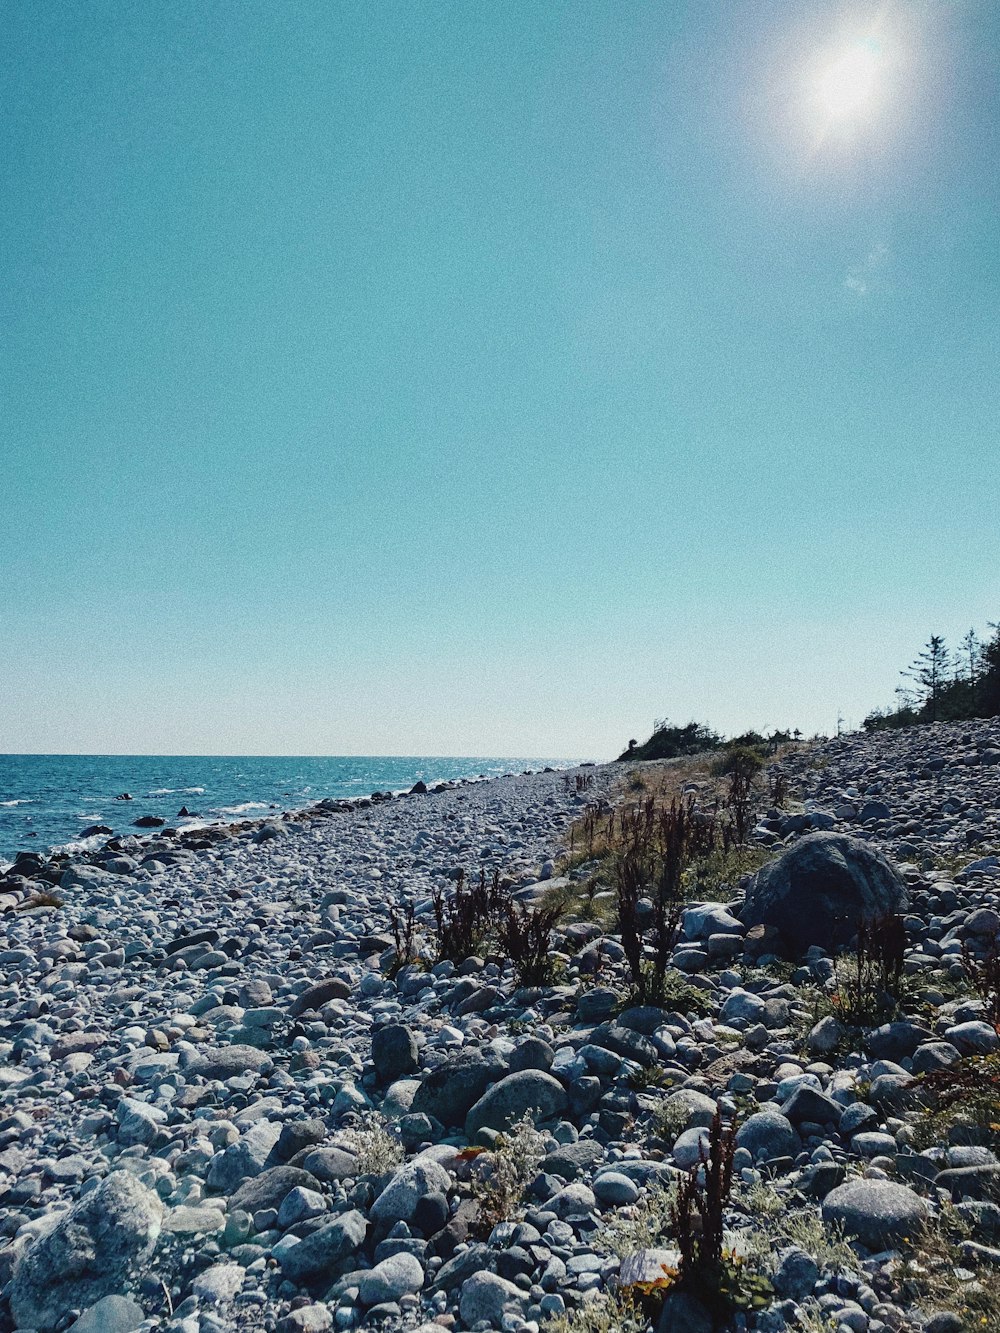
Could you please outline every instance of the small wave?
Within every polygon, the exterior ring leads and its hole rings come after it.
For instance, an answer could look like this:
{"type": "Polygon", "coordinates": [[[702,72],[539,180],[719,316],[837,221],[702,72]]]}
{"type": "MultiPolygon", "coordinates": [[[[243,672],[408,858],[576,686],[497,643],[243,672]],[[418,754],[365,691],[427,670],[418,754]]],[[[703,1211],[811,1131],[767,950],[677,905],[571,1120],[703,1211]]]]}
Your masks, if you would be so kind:
{"type": "Polygon", "coordinates": [[[224,807],[219,810],[219,814],[239,814],[253,810],[266,809],[270,808],[267,803],[257,802],[247,802],[242,804],[230,807],[224,807]]]}
{"type": "Polygon", "coordinates": [[[32,798],[23,798],[21,799],[15,799],[4,801],[0,801],[0,807],[10,808],[26,804],[33,803],[32,798]]]}
{"type": "Polygon", "coordinates": [[[205,788],[201,786],[193,786],[184,788],[164,788],[154,789],[147,793],[148,798],[177,794],[185,795],[189,794],[194,795],[199,795],[204,794],[205,788]]]}

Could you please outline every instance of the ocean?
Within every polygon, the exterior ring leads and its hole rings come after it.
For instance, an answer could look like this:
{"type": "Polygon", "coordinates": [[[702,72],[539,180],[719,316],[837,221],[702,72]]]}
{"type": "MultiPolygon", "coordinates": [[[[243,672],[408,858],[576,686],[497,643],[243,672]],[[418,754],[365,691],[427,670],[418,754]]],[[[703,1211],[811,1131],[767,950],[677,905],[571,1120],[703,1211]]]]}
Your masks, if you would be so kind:
{"type": "MultiPolygon", "coordinates": [[[[0,755],[0,865],[9,864],[18,851],[87,846],[79,836],[88,825],[107,824],[117,835],[136,831],[133,821],[144,815],[160,816],[175,828],[264,817],[270,811],[294,810],[328,798],[359,797],[378,791],[406,791],[420,779],[431,785],[437,781],[499,776],[547,766],[565,767],[576,761],[561,759],[473,757],[237,757],[0,755]],[[127,792],[132,800],[116,799],[127,792]]],[[[97,846],[109,834],[91,840],[97,846]]]]}

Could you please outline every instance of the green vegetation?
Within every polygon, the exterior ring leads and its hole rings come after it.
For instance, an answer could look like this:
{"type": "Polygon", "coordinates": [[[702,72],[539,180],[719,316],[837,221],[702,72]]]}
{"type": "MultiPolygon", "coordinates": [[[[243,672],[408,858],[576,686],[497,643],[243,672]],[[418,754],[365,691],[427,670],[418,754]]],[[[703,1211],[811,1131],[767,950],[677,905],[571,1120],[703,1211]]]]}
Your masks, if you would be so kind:
{"type": "Polygon", "coordinates": [[[955,651],[950,650],[942,636],[932,635],[912,665],[900,673],[907,683],[896,690],[899,701],[897,708],[875,709],[863,722],[866,731],[903,727],[938,720],[962,720],[976,717],[1000,716],[1000,625],[990,623],[992,637],[984,641],[971,628],[955,651]]]}

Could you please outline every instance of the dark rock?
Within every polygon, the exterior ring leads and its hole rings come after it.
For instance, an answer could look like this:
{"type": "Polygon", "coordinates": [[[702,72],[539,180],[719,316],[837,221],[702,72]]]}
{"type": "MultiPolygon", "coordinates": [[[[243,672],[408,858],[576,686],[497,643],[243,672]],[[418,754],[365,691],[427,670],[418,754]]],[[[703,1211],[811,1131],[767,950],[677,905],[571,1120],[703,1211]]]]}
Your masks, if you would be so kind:
{"type": "Polygon", "coordinates": [[[415,1071],[419,1066],[417,1039],[410,1029],[401,1024],[388,1024],[375,1031],[372,1037],[372,1058],[379,1081],[383,1083],[391,1083],[415,1071]]]}
{"type": "Polygon", "coordinates": [[[874,847],[858,838],[832,833],[807,834],[774,861],[763,867],[752,881],[739,915],[747,926],[769,925],[779,930],[790,946],[801,951],[816,943],[827,949],[849,943],[856,933],[859,921],[903,910],[907,904],[905,884],[887,859],[874,847]]]}

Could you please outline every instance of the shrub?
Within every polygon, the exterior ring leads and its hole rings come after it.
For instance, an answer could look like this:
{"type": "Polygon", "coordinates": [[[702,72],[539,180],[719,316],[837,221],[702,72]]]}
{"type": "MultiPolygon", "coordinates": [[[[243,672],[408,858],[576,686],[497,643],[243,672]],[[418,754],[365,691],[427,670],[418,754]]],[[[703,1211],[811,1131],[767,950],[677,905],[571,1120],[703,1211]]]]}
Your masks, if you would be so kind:
{"type": "Polygon", "coordinates": [[[683,801],[673,800],[669,806],[657,810],[652,798],[628,812],[622,811],[620,822],[622,849],[616,857],[615,872],[621,940],[628,964],[636,1004],[663,1004],[665,979],[672,951],[678,937],[683,909],[686,901],[685,873],[692,859],[709,851],[714,844],[715,825],[713,816],[696,811],[693,797],[683,801]],[[652,899],[652,921],[648,931],[640,922],[640,900],[648,896],[652,899]]]}
{"type": "Polygon", "coordinates": [[[995,939],[991,938],[982,942],[981,949],[975,953],[967,940],[962,945],[962,960],[972,989],[985,1004],[988,1021],[996,1026],[1000,1020],[1000,950],[995,939]]]}
{"type": "Polygon", "coordinates": [[[877,1026],[893,1016],[898,1010],[903,996],[904,966],[906,935],[902,917],[890,912],[858,925],[856,952],[835,961],[837,991],[833,999],[833,1011],[850,1027],[877,1026]]]}
{"type": "Polygon", "coordinates": [[[556,962],[552,955],[552,933],[563,913],[562,904],[526,909],[507,902],[499,929],[499,942],[504,955],[510,959],[520,986],[531,987],[551,985],[555,979],[556,962]]]}
{"type": "Polygon", "coordinates": [[[459,963],[479,952],[497,929],[504,901],[500,886],[499,871],[494,872],[491,883],[487,884],[485,870],[481,870],[478,884],[468,885],[463,871],[459,872],[453,894],[448,898],[438,889],[433,896],[438,961],[450,960],[459,963]]]}
{"type": "Polygon", "coordinates": [[[419,957],[416,940],[416,925],[414,904],[408,903],[401,914],[394,906],[390,912],[390,920],[394,943],[394,957],[389,972],[390,977],[395,977],[402,968],[414,964],[419,957]]]}
{"type": "Polygon", "coordinates": [[[487,1236],[498,1223],[512,1219],[518,1211],[525,1189],[534,1177],[545,1152],[545,1137],[535,1128],[530,1110],[504,1134],[499,1135],[493,1149],[477,1154],[477,1166],[481,1163],[486,1169],[473,1177],[473,1196],[479,1204],[479,1229],[487,1236]]]}
{"type": "Polygon", "coordinates": [[[338,1137],[339,1144],[358,1158],[360,1174],[382,1175],[392,1170],[403,1161],[404,1153],[402,1146],[392,1135],[384,1118],[376,1112],[371,1112],[359,1117],[359,1125],[343,1130],[338,1137]]]}

